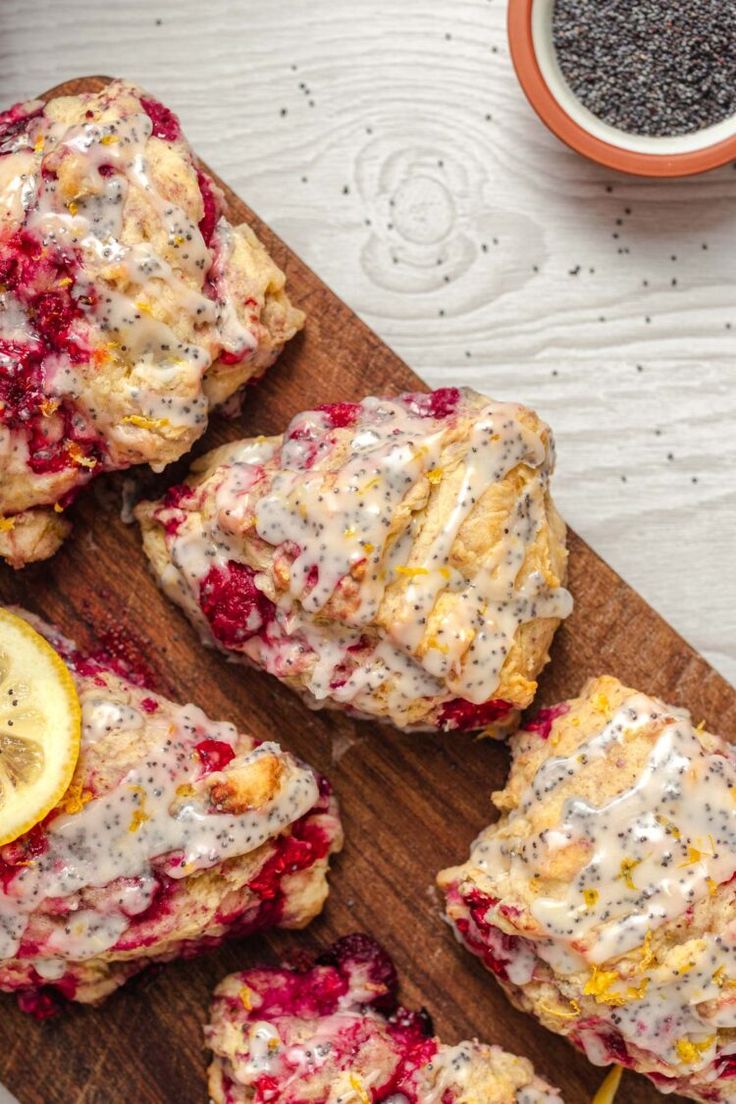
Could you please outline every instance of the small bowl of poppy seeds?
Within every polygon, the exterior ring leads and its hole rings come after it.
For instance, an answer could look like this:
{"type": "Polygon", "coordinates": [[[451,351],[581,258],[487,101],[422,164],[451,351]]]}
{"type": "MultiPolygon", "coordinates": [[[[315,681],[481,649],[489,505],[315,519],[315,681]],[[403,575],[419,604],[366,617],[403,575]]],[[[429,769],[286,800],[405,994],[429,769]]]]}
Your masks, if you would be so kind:
{"type": "Polygon", "coordinates": [[[578,152],[608,167],[642,176],[677,177],[706,171],[736,159],[736,0],[509,0],[509,37],[512,59],[526,96],[545,124],[563,141],[578,152]]]}

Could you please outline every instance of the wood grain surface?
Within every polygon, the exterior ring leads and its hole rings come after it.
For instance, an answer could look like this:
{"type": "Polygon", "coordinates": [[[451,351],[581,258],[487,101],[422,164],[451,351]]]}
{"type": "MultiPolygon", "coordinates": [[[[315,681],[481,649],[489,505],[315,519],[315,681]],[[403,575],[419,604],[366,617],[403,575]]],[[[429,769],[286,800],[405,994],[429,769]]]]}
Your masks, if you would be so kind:
{"type": "Polygon", "coordinates": [[[730,571],[736,527],[736,488],[729,476],[736,467],[736,173],[730,165],[699,178],[664,183],[624,177],[590,164],[562,146],[539,122],[517,86],[505,31],[506,0],[143,0],[0,0],[0,102],[5,105],[80,73],[105,72],[133,79],[175,110],[201,156],[416,371],[434,387],[461,380],[494,397],[528,402],[555,427],[559,449],[558,501],[569,522],[730,681],[736,682],[736,572],[730,571]]]}
{"type": "MultiPolygon", "coordinates": [[[[400,967],[405,1001],[427,1005],[441,1034],[449,1043],[474,1034],[526,1055],[562,1090],[567,1104],[586,1103],[603,1076],[565,1043],[511,1008],[489,975],[455,943],[443,920],[433,882],[437,869],[464,858],[473,837],[490,818],[489,793],[504,781],[509,758],[503,746],[466,737],[408,736],[326,712],[313,713],[275,681],[202,649],[185,619],[161,596],[148,572],[136,530],[120,520],[122,476],[102,480],[79,501],[74,536],[54,559],[14,575],[7,567],[0,572],[0,599],[20,603],[50,618],[86,646],[109,628],[121,626],[139,642],[165,693],[195,702],[213,716],[231,719],[260,738],[275,738],[331,776],[342,805],[347,836],[345,851],[333,865],[332,892],[324,915],[303,934],[277,933],[229,945],[195,961],[177,963],[126,987],[98,1009],[76,1009],[41,1025],[17,1013],[12,997],[2,997],[3,1046],[0,1055],[0,1076],[25,1104],[191,1104],[206,1100],[201,1029],[211,988],[227,971],[276,958],[290,947],[320,947],[331,938],[360,928],[384,940],[400,967]]],[[[577,609],[554,642],[552,662],[542,680],[539,705],[574,694],[588,676],[605,672],[690,709],[716,730],[736,739],[736,692],[575,535],[571,535],[571,583],[577,609]]],[[[308,326],[258,387],[249,392],[244,415],[235,423],[214,419],[202,448],[246,434],[278,432],[294,412],[321,402],[422,387],[417,377],[226,188],[231,218],[251,221],[287,272],[293,300],[308,312],[308,326]]],[[[626,1074],[621,1104],[652,1104],[661,1098],[644,1080],[626,1074]]],[[[53,92],[97,88],[101,80],[86,77],[53,92]]],[[[174,480],[172,470],[163,477],[142,477],[149,491],[174,480]]]]}

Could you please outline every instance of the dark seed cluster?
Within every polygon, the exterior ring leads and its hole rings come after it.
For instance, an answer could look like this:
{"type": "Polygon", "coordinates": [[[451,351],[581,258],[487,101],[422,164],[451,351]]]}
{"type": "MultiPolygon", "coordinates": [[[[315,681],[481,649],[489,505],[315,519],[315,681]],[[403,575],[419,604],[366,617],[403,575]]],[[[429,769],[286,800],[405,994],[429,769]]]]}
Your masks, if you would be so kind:
{"type": "Polygon", "coordinates": [[[730,0],[556,0],[553,17],[553,40],[562,73],[578,99],[603,122],[630,133],[659,137],[689,134],[719,122],[736,113],[736,5],[730,0]]]}

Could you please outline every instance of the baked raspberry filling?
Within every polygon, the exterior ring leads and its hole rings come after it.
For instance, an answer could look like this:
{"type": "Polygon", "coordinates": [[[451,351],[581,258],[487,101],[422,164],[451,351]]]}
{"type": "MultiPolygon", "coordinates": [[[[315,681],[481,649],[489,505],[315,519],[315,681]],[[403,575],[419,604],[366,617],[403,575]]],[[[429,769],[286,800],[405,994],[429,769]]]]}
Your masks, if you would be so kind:
{"type": "Polygon", "coordinates": [[[0,990],[20,994],[21,1006],[36,1016],[49,1016],[57,1007],[50,994],[94,1003],[153,963],[200,954],[233,934],[246,935],[272,925],[301,926],[318,911],[323,899],[326,859],[341,843],[340,825],[329,783],[269,741],[260,742],[238,733],[232,725],[211,721],[194,706],[178,706],[133,684],[139,654],[121,633],[112,633],[97,656],[85,656],[59,632],[32,619],[69,666],[79,690],[83,719],[82,747],[76,774],[61,803],[33,830],[0,849],[0,990]],[[269,793],[254,803],[242,788],[263,758],[273,769],[269,793]],[[103,742],[116,748],[115,762],[108,768],[103,742]]]}
{"type": "Polygon", "coordinates": [[[211,180],[203,171],[198,169],[197,174],[197,180],[203,204],[203,216],[198,225],[205,243],[209,246],[220,215],[220,207],[211,180]]]}
{"type": "MultiPolygon", "coordinates": [[[[284,877],[309,868],[328,854],[331,841],[321,827],[313,818],[315,809],[309,814],[294,823],[288,836],[278,837],[274,853],[268,858],[259,872],[247,885],[263,901],[277,901],[283,905],[282,881],[284,877]]],[[[326,802],[322,799],[323,805],[326,809],[326,802]]]]}
{"type": "MultiPolygon", "coordinates": [[[[30,470],[40,475],[62,471],[73,466],[80,467],[80,479],[88,478],[89,472],[102,462],[105,450],[101,441],[68,397],[63,400],[53,398],[48,366],[64,361],[79,365],[89,356],[89,351],[73,330],[75,322],[83,316],[82,305],[73,297],[78,263],[72,254],[47,247],[26,230],[20,230],[0,243],[0,285],[26,312],[31,330],[25,340],[0,338],[0,422],[13,429],[23,431],[28,445],[30,470]]],[[[85,295],[85,310],[92,300],[85,295]]]]}
{"type": "Polygon", "coordinates": [[[460,403],[462,396],[460,389],[452,387],[438,389],[428,394],[419,392],[406,394],[403,398],[411,407],[417,413],[422,417],[443,418],[452,416],[456,411],[460,403]]]}
{"type": "MultiPolygon", "coordinates": [[[[238,1069],[237,1081],[253,1091],[253,1104],[303,1104],[308,1099],[314,1104],[325,1104],[329,1087],[324,1085],[326,1072],[330,1081],[347,1072],[365,1091],[370,1104],[422,1104],[417,1075],[436,1057],[439,1048],[429,1015],[423,1010],[415,1012],[398,1005],[398,978],[391,959],[381,945],[368,936],[358,932],[339,940],[311,964],[305,957],[295,968],[259,968],[228,978],[238,985],[238,997],[215,995],[214,1019],[238,1025],[245,1039],[249,1038],[248,1023],[263,1025],[282,1043],[270,1052],[275,1056],[258,1068],[249,1062],[244,1073],[238,1069]],[[316,1063],[311,1057],[315,1051],[321,1056],[316,1063]],[[372,1059],[379,1068],[371,1070],[372,1059]]],[[[216,1049],[219,1022],[206,1030],[216,1049]]],[[[226,1074],[225,1086],[237,1083],[226,1074]]]]}
{"type": "Polygon", "coordinates": [[[255,572],[250,566],[231,559],[224,567],[212,566],[201,583],[199,598],[201,608],[211,627],[214,637],[226,647],[236,647],[264,631],[275,618],[275,605],[256,587],[255,572]]]}
{"type": "Polygon", "coordinates": [[[541,643],[570,608],[570,595],[540,570],[528,584],[519,579],[520,546],[536,557],[540,534],[549,522],[544,513],[552,454],[547,427],[522,407],[494,403],[468,390],[445,388],[433,393],[324,404],[294,416],[283,436],[246,440],[229,449],[214,451],[198,468],[195,487],[183,513],[172,499],[137,506],[146,547],[166,590],[205,634],[301,692],[313,708],[334,707],[363,718],[375,716],[408,731],[494,729],[500,735],[530,698],[531,685],[510,676],[520,660],[531,675],[547,660],[541,643]],[[485,570],[486,552],[465,534],[488,528],[474,512],[494,486],[510,487],[505,547],[492,550],[498,566],[485,570]],[[519,631],[543,618],[548,622],[541,635],[519,631]],[[521,497],[518,481],[540,488],[521,497]],[[216,549],[227,549],[228,563],[220,563],[216,549]]]}
{"type": "Polygon", "coordinates": [[[26,128],[29,121],[42,113],[43,105],[39,103],[38,106],[29,110],[24,103],[14,104],[10,109],[0,112],[0,155],[13,151],[14,141],[26,128]]]}
{"type": "Polygon", "coordinates": [[[222,771],[234,758],[235,753],[231,745],[222,741],[211,739],[205,739],[197,744],[194,749],[202,764],[201,777],[216,771],[222,771]]]}
{"type": "Polygon", "coordinates": [[[4,442],[0,465],[0,555],[17,568],[52,555],[72,527],[63,512],[78,490],[99,474],[144,463],[159,471],[185,454],[205,430],[211,408],[224,403],[266,370],[303,319],[286,298],[280,273],[247,227],[229,224],[221,193],[198,164],[171,110],[126,82],[113,80],[99,91],[66,97],[60,115],[55,102],[20,104],[0,114],[0,154],[4,166],[0,253],[0,430],[4,442]],[[221,361],[240,367],[225,371],[221,361]]]}
{"type": "Polygon", "coordinates": [[[440,709],[438,721],[441,728],[446,731],[453,730],[468,731],[488,725],[506,716],[513,708],[513,704],[500,699],[494,699],[484,703],[476,704],[463,699],[457,698],[443,704],[440,709]]]}
{"type": "Polygon", "coordinates": [[[339,402],[335,403],[318,405],[317,410],[325,414],[330,428],[345,428],[353,426],[357,422],[361,409],[360,404],[347,402],[339,402]]]}
{"type": "Polygon", "coordinates": [[[531,720],[524,724],[524,730],[536,733],[544,740],[548,739],[551,732],[552,726],[556,719],[568,713],[570,709],[570,705],[566,702],[550,707],[540,709],[531,720]]]}
{"type": "Polygon", "coordinates": [[[173,112],[158,101],[149,97],[141,97],[140,102],[153,125],[152,135],[170,142],[176,141],[181,136],[181,130],[178,118],[173,112]]]}

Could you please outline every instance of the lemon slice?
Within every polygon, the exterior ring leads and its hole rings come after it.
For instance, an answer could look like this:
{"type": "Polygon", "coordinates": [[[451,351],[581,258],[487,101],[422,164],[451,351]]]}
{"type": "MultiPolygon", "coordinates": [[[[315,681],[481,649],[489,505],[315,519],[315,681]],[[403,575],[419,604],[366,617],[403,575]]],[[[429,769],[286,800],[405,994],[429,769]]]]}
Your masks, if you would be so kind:
{"type": "Polygon", "coordinates": [[[81,730],[81,709],[73,678],[61,658],[45,639],[19,617],[0,608],[0,846],[16,839],[44,818],[59,801],[70,784],[79,755],[81,730]]]}

